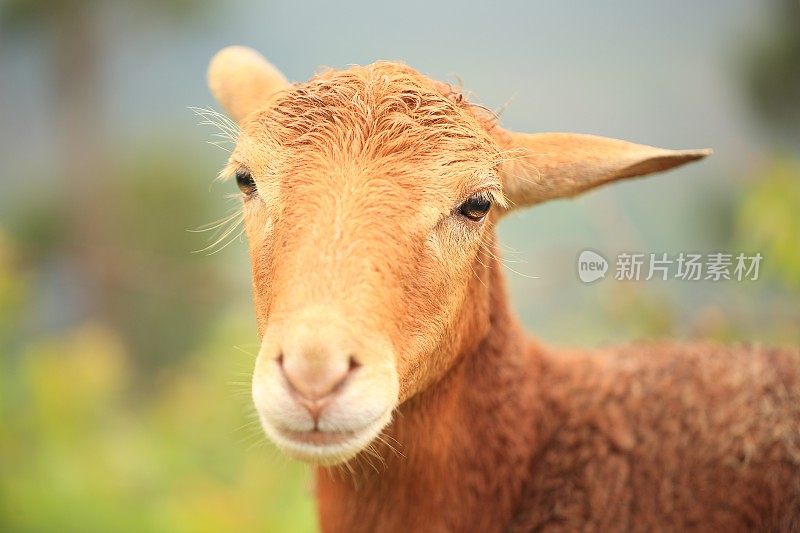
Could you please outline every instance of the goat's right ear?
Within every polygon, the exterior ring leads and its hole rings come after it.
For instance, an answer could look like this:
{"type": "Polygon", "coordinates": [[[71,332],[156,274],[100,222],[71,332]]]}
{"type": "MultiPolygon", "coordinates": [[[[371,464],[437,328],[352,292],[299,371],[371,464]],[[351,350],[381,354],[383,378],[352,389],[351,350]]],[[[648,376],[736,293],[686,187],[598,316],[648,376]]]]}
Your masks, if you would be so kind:
{"type": "Polygon", "coordinates": [[[499,168],[505,194],[511,208],[531,205],[558,198],[570,197],[604,184],[666,170],[705,157],[712,153],[709,149],[689,150],[670,150],[603,137],[570,133],[553,133],[523,134],[498,129],[495,134],[507,157],[499,168]]]}
{"type": "Polygon", "coordinates": [[[251,48],[239,46],[230,46],[219,51],[211,60],[208,71],[208,85],[213,95],[229,116],[238,123],[251,112],[265,106],[271,97],[290,85],[282,74],[260,54],[251,48]]]}

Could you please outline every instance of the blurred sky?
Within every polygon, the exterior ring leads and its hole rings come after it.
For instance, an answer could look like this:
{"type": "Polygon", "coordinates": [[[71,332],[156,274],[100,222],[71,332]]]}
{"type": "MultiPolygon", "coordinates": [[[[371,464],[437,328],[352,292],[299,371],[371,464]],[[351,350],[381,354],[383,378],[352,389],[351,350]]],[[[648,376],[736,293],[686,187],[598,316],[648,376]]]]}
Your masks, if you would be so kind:
{"type": "MultiPolygon", "coordinates": [[[[187,106],[215,106],[204,83],[208,59],[225,44],[245,44],[260,50],[292,80],[304,80],[322,65],[338,67],[381,59],[401,60],[434,77],[453,81],[460,79],[476,101],[496,109],[504,106],[503,125],[523,131],[574,131],[599,134],[673,148],[715,148],[714,158],[661,176],[605,188],[573,202],[558,202],[512,218],[501,227],[502,240],[526,262],[514,269],[539,279],[511,275],[511,289],[528,325],[534,326],[548,311],[538,303],[580,305],[588,289],[577,282],[573,271],[576,253],[587,246],[612,254],[622,250],[652,251],[713,250],[717,237],[713,227],[696,227],[693,212],[705,207],[695,199],[699,190],[719,197],[774,147],[750,113],[740,88],[738,63],[742,50],[768,28],[759,3],[742,0],[654,3],[633,1],[519,2],[470,3],[409,1],[400,3],[266,2],[242,0],[223,3],[204,2],[201,11],[178,21],[145,14],[125,3],[97,4],[107,12],[104,27],[104,99],[96,104],[108,118],[112,143],[122,148],[151,141],[193,150],[210,164],[206,175],[197,175],[197,187],[208,187],[226,154],[204,144],[211,132],[199,126],[187,106]]],[[[47,104],[50,90],[41,37],[30,34],[0,49],[0,157],[2,161],[0,217],[23,188],[46,187],[57,172],[22,172],[57,166],[47,104]],[[42,183],[19,183],[14,176],[23,175],[42,183]]],[[[704,292],[686,286],[674,290],[690,303],[704,292]]],[[[245,263],[244,244],[232,256],[245,263]]]]}

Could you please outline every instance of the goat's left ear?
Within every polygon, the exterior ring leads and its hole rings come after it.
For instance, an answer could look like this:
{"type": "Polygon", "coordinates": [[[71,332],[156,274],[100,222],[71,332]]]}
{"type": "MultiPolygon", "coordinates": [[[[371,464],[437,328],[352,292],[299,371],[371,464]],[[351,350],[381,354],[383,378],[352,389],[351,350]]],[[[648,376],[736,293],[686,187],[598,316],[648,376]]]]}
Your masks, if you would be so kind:
{"type": "Polygon", "coordinates": [[[251,112],[266,106],[272,96],[290,85],[281,72],[256,51],[250,48],[241,46],[230,46],[221,50],[212,58],[208,70],[208,85],[213,95],[231,118],[238,123],[251,112]]]}
{"type": "Polygon", "coordinates": [[[665,170],[711,155],[711,150],[669,150],[591,135],[564,133],[521,134],[501,130],[496,136],[505,150],[504,161],[500,167],[500,174],[510,209],[540,203],[552,199],[570,197],[603,184],[665,170]]]}

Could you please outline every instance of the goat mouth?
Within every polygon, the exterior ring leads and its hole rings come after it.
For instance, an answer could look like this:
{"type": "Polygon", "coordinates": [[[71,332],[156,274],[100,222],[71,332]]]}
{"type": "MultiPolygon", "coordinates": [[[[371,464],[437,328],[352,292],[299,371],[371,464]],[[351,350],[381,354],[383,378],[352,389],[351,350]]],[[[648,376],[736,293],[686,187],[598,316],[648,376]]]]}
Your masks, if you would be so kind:
{"type": "Polygon", "coordinates": [[[341,444],[357,435],[357,431],[321,431],[317,429],[307,431],[303,431],[281,430],[284,436],[291,440],[299,443],[320,446],[341,444]]]}
{"type": "Polygon", "coordinates": [[[312,464],[323,466],[329,466],[345,462],[356,455],[369,445],[380,433],[383,428],[391,421],[392,410],[388,409],[379,417],[362,427],[357,429],[344,431],[321,431],[317,429],[302,431],[293,430],[270,424],[262,417],[262,425],[268,437],[281,449],[293,458],[312,464]]]}

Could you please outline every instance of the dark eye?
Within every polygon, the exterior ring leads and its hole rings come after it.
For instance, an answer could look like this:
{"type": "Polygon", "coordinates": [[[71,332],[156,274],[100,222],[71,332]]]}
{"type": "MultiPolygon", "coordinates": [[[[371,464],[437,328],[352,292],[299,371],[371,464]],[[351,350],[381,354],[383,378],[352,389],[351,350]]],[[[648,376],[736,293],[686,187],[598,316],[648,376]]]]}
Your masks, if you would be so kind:
{"type": "Polygon", "coordinates": [[[237,184],[240,190],[247,196],[249,196],[256,192],[256,185],[254,180],[251,174],[248,170],[241,169],[236,171],[235,176],[237,184]]]}
{"type": "Polygon", "coordinates": [[[488,213],[492,205],[491,198],[484,191],[473,195],[463,202],[459,208],[459,213],[463,216],[475,222],[480,222],[488,213]]]}

